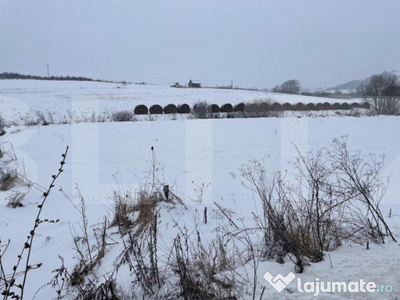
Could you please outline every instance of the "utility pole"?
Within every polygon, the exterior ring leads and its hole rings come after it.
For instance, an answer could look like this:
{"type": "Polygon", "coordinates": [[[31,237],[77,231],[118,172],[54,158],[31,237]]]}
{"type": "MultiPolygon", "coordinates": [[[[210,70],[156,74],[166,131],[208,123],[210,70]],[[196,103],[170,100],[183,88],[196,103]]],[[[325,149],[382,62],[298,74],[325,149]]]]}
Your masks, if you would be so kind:
{"type": "Polygon", "coordinates": [[[50,77],[49,72],[49,65],[47,63],[47,73],[48,79],[50,77]]]}
{"type": "Polygon", "coordinates": [[[231,89],[233,89],[233,81],[231,79],[231,89]]]}

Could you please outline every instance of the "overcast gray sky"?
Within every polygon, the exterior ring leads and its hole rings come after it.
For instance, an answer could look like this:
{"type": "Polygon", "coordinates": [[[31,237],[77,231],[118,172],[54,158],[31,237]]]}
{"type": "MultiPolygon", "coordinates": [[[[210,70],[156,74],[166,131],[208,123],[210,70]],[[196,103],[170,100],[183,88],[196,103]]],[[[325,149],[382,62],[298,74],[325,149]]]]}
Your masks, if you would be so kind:
{"type": "Polygon", "coordinates": [[[50,75],[78,75],[101,79],[143,81],[152,83],[169,84],[175,81],[185,83],[190,79],[198,79],[207,85],[233,84],[248,87],[272,87],[289,79],[299,79],[304,87],[319,87],[332,86],[354,79],[363,79],[373,74],[400,69],[400,1],[396,0],[309,0],[277,1],[259,0],[107,0],[0,0],[0,72],[8,71],[39,75],[46,75],[46,64],[50,65],[50,75]]]}

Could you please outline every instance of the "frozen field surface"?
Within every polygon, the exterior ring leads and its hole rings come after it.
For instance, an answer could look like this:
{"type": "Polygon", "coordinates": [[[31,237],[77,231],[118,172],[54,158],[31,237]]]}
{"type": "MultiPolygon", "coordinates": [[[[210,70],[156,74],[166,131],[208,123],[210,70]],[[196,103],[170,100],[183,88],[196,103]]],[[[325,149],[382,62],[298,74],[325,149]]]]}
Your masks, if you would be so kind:
{"type": "Polygon", "coordinates": [[[342,100],[306,96],[271,93],[256,91],[215,89],[203,88],[199,89],[179,88],[172,88],[167,86],[130,84],[125,87],[115,83],[81,82],[67,81],[63,82],[55,81],[23,80],[0,80],[0,99],[1,115],[7,120],[15,119],[37,111],[49,112],[59,117],[67,116],[71,114],[78,117],[91,116],[94,112],[97,116],[120,110],[133,110],[137,105],[142,104],[149,106],[156,104],[164,106],[168,104],[187,104],[191,106],[200,101],[221,105],[227,103],[235,104],[243,102],[261,101],[269,99],[275,102],[283,103],[288,102],[294,104],[300,102],[305,103],[332,102],[342,102],[342,100]]]}
{"type": "MultiPolygon", "coordinates": [[[[351,151],[360,151],[364,155],[385,155],[385,163],[381,175],[390,177],[390,183],[381,204],[385,218],[392,209],[392,217],[387,220],[400,240],[400,117],[340,117],[321,118],[276,118],[181,120],[159,122],[87,123],[26,127],[22,126],[7,128],[7,133],[0,137],[0,146],[5,153],[14,153],[17,160],[12,163],[34,184],[22,202],[25,207],[13,209],[7,206],[6,199],[11,192],[0,192],[0,236],[3,244],[10,238],[11,243],[2,259],[6,270],[11,270],[34,222],[43,191],[59,167],[62,152],[69,146],[65,169],[57,181],[44,208],[42,218],[60,219],[59,223],[43,223],[38,227],[32,253],[31,263],[43,263],[42,268],[29,271],[26,292],[27,299],[31,299],[37,291],[36,299],[57,299],[56,291],[46,284],[55,274],[51,272],[60,267],[59,255],[64,259],[65,265],[71,272],[76,264],[73,237],[82,234],[79,191],[85,200],[90,235],[93,240],[92,229],[100,224],[105,217],[112,220],[114,204],[112,199],[114,191],[136,189],[146,183],[155,159],[156,170],[163,182],[168,183],[172,191],[188,205],[187,210],[180,206],[160,210],[159,227],[160,258],[166,256],[180,227],[190,230],[198,226],[202,239],[208,241],[216,237],[219,225],[234,229],[225,218],[219,214],[214,202],[232,211],[232,221],[250,227],[254,225],[253,215],[261,212],[261,203],[256,194],[242,185],[241,166],[257,161],[262,163],[269,175],[278,170],[292,176],[293,168],[291,164],[297,155],[296,146],[302,154],[330,146],[333,139],[347,136],[348,146],[351,151]],[[207,224],[199,223],[204,207],[208,207],[209,219],[207,224]]],[[[130,86],[126,89],[118,89],[112,84],[86,83],[79,89],[80,83],[65,83],[43,82],[32,82],[19,89],[19,81],[0,81],[2,115],[19,114],[20,108],[57,110],[57,102],[63,111],[73,108],[91,110],[97,105],[97,109],[115,109],[132,108],[139,103],[178,103],[205,100],[214,102],[243,101],[249,98],[276,97],[269,93],[212,90],[196,91],[153,86],[130,86]]],[[[326,254],[322,262],[312,264],[301,274],[295,274],[303,282],[319,280],[324,281],[372,281],[379,285],[392,285],[392,292],[358,293],[326,293],[319,295],[317,299],[400,299],[400,245],[394,242],[379,246],[371,243],[369,251],[364,245],[346,244],[326,254]]],[[[259,299],[264,287],[263,299],[315,299],[312,293],[297,292],[295,279],[279,294],[262,278],[265,272],[285,275],[294,270],[293,263],[279,264],[273,261],[260,261],[256,276],[257,286],[255,299],[259,299]]],[[[100,278],[109,274],[116,254],[122,246],[115,227],[108,230],[117,243],[103,259],[96,272],[100,278]]],[[[239,299],[252,300],[253,269],[248,265],[237,270],[239,277],[248,279],[239,299]]],[[[117,278],[127,293],[133,276],[126,269],[117,278]]],[[[285,102],[300,96],[287,96],[285,102]]]]}

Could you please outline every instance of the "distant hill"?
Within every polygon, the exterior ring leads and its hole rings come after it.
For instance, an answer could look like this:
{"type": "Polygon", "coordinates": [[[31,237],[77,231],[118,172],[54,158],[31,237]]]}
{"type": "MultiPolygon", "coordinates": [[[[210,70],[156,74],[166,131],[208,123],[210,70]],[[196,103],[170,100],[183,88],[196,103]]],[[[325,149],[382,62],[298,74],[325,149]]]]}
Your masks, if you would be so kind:
{"type": "MultiPolygon", "coordinates": [[[[368,84],[372,76],[368,77],[369,78],[358,80],[353,80],[349,82],[341,84],[332,88],[328,89],[329,90],[357,90],[358,87],[362,84],[368,84]]],[[[395,71],[389,72],[386,71],[377,75],[392,76],[399,76],[395,74],[397,72],[395,71]]]]}

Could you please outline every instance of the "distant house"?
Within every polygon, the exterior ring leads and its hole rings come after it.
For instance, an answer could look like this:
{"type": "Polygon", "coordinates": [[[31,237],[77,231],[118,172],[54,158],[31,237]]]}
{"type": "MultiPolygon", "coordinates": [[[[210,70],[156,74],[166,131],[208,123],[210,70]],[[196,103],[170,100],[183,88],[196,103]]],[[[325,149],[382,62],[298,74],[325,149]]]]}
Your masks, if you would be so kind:
{"type": "Polygon", "coordinates": [[[188,84],[188,87],[191,88],[201,88],[201,82],[197,80],[190,80],[188,84]]]}
{"type": "Polygon", "coordinates": [[[182,87],[179,85],[179,82],[175,82],[175,83],[170,86],[171,87],[178,88],[182,87]]]}

